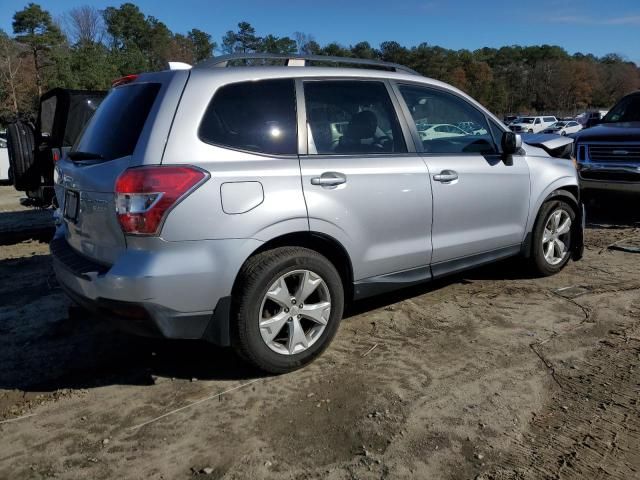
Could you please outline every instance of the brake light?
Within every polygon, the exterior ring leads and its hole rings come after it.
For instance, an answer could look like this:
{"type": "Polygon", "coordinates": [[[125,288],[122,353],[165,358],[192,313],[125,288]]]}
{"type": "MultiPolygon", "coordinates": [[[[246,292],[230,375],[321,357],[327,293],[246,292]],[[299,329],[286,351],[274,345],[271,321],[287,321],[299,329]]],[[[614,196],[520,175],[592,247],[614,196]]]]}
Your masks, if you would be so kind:
{"type": "Polygon", "coordinates": [[[127,75],[120,78],[116,79],[112,82],[112,87],[115,87],[133,82],[137,79],[139,75],[135,74],[130,74],[132,75],[127,75]]]}
{"type": "Polygon", "coordinates": [[[177,203],[205,181],[209,177],[205,172],[195,167],[187,166],[150,166],[146,167],[136,167],[125,170],[117,179],[115,188],[117,217],[124,233],[132,235],[157,235],[167,214],[177,203]]]}

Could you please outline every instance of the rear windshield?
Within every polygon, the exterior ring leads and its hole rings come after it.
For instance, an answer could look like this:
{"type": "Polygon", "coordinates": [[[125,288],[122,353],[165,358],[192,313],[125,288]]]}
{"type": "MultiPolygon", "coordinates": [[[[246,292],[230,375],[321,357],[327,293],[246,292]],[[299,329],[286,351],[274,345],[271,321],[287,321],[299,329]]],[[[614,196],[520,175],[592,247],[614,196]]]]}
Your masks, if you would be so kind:
{"type": "Polygon", "coordinates": [[[98,155],[106,159],[115,159],[133,154],[135,148],[149,113],[160,88],[160,84],[150,83],[140,83],[127,85],[115,88],[111,91],[100,105],[77,144],[73,147],[73,151],[85,152],[98,155]]]}

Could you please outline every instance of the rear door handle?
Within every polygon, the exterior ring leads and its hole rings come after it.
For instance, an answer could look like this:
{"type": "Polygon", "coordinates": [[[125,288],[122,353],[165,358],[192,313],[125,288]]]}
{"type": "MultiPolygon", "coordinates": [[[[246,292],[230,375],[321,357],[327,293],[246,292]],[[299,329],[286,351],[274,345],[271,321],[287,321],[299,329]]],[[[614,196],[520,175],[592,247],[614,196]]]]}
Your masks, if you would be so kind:
{"type": "Polygon", "coordinates": [[[346,175],[338,172],[324,172],[318,177],[314,177],[310,180],[312,185],[318,185],[324,187],[334,187],[346,183],[346,175]]]}
{"type": "Polygon", "coordinates": [[[442,170],[440,174],[436,174],[432,177],[435,181],[444,182],[451,182],[458,179],[458,173],[452,170],[442,170]]]}

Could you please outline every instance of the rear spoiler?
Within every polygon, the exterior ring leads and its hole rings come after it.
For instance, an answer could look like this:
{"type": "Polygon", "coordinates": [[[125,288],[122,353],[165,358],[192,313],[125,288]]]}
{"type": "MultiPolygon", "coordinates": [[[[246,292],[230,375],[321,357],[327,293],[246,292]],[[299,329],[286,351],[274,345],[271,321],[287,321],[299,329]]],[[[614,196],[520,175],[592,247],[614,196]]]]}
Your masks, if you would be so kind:
{"type": "Polygon", "coordinates": [[[555,134],[522,134],[522,141],[527,144],[532,146],[541,148],[547,152],[552,157],[569,159],[571,155],[572,147],[574,139],[569,137],[555,134]]]}

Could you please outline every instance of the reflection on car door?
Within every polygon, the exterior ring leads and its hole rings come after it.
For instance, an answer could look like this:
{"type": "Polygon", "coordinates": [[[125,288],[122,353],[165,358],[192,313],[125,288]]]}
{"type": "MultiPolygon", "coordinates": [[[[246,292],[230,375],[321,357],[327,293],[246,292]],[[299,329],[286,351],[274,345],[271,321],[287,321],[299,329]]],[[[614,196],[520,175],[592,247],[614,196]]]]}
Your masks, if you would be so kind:
{"type": "Polygon", "coordinates": [[[457,270],[475,263],[517,253],[524,239],[528,213],[529,197],[529,170],[524,157],[515,155],[505,162],[499,154],[491,130],[502,131],[497,125],[489,126],[489,121],[482,112],[462,98],[450,93],[422,86],[400,85],[398,91],[405,101],[405,115],[424,122],[425,115],[429,122],[456,124],[469,120],[482,127],[476,134],[422,141],[424,150],[423,157],[430,171],[433,197],[432,253],[432,268],[434,276],[457,270]]]}
{"type": "Polygon", "coordinates": [[[299,103],[299,110],[306,110],[306,124],[300,124],[299,129],[306,133],[308,141],[301,149],[308,148],[308,153],[300,155],[303,189],[307,206],[311,231],[322,233],[339,240],[351,256],[357,297],[365,293],[359,291],[358,281],[365,279],[377,281],[376,277],[387,274],[398,273],[393,281],[401,282],[424,274],[428,279],[428,266],[431,255],[430,229],[432,220],[431,189],[427,169],[419,154],[408,151],[406,138],[408,131],[403,132],[386,83],[382,81],[311,80],[298,83],[299,98],[304,93],[305,100],[303,106],[299,103]],[[341,137],[334,140],[331,125],[346,120],[341,137]]]}

